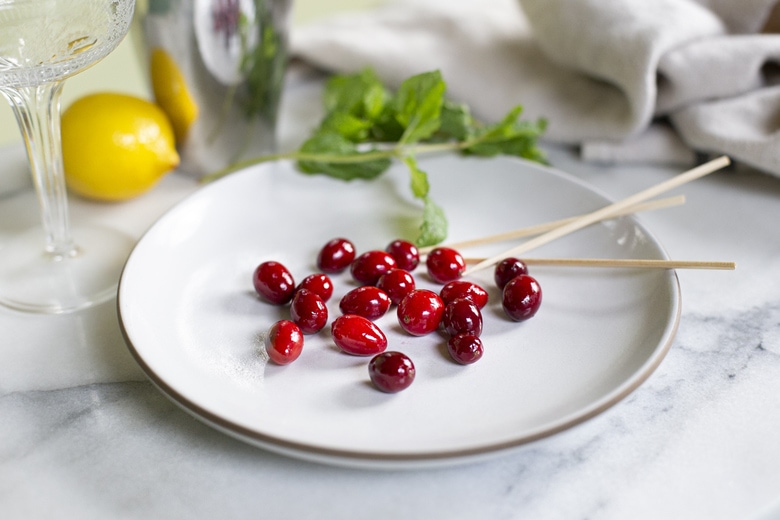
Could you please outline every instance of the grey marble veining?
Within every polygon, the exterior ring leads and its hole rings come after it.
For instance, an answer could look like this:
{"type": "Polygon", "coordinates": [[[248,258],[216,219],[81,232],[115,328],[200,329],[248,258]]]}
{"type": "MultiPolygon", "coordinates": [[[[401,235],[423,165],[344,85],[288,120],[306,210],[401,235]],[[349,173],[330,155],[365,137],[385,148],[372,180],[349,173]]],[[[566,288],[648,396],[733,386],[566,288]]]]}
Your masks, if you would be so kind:
{"type": "Polygon", "coordinates": [[[248,510],[263,511],[266,518],[315,518],[326,512],[342,518],[360,518],[378,494],[389,501],[370,516],[377,518],[485,518],[736,518],[775,488],[780,448],[760,455],[751,449],[757,445],[771,446],[776,421],[754,420],[754,416],[777,401],[779,364],[776,354],[769,364],[751,345],[734,352],[716,352],[703,361],[697,351],[684,348],[674,348],[655,376],[617,407],[575,429],[493,461],[451,469],[405,472],[369,472],[328,467],[292,460],[249,447],[215,431],[182,412],[147,382],[94,384],[66,389],[9,393],[0,398],[0,413],[6,425],[0,436],[0,503],[12,518],[36,518],[52,515],[101,518],[122,512],[122,517],[148,519],[149,515],[242,518],[248,510]],[[762,386],[768,397],[753,396],[755,383],[762,386]],[[720,499],[717,492],[731,494],[720,499]]]}
{"type": "MultiPolygon", "coordinates": [[[[231,518],[308,519],[333,518],[416,519],[447,518],[615,520],[629,519],[752,520],[780,498],[780,231],[780,180],[749,171],[734,171],[705,178],[682,189],[688,198],[686,206],[642,215],[641,220],[677,259],[736,260],[736,272],[678,271],[682,290],[682,314],[677,337],[662,364],[642,386],[613,408],[575,428],[487,461],[453,468],[407,471],[365,471],[325,466],[291,459],[256,449],[216,431],[179,409],[149,383],[124,346],[113,301],[73,316],[40,317],[0,310],[0,519],[73,518],[231,518]]],[[[551,163],[619,198],[666,179],[677,169],[650,167],[601,167],[581,164],[568,149],[551,149],[551,163]]],[[[144,200],[144,212],[135,203],[107,207],[76,203],[75,214],[101,217],[138,236],[166,208],[195,189],[193,180],[174,176],[165,179],[159,190],[144,200]]],[[[303,133],[313,88],[293,92],[286,105],[288,142],[303,133]]],[[[5,211],[22,212],[28,202],[0,206],[0,239],[14,228],[5,211]]]]}

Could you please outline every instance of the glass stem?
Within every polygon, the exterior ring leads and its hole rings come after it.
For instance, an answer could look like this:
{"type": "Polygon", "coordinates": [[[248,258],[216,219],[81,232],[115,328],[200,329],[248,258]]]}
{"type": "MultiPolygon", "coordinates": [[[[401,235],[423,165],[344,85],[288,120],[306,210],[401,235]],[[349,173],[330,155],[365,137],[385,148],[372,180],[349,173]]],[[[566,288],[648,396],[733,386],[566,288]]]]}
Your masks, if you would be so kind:
{"type": "Polygon", "coordinates": [[[39,201],[45,237],[46,252],[58,259],[77,255],[77,250],[71,235],[62,154],[60,126],[60,98],[63,82],[58,81],[36,86],[21,87],[2,90],[10,102],[22,133],[39,201]]]}

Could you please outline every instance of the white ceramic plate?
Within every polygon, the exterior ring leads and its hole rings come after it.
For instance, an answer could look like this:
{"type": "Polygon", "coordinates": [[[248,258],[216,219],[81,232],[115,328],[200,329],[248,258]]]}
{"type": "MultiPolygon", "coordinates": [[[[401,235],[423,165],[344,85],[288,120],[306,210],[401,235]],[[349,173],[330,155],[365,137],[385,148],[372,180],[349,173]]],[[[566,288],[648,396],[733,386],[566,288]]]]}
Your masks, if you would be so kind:
{"type": "MultiPolygon", "coordinates": [[[[462,367],[448,359],[442,336],[410,337],[398,328],[394,308],[378,322],[388,336],[391,350],[405,351],[416,363],[417,379],[409,389],[389,396],[374,389],[368,380],[367,359],[340,353],[329,337],[329,328],[306,338],[304,352],[296,362],[284,367],[265,362],[261,335],[274,322],[287,316],[288,310],[262,302],[254,295],[250,276],[260,262],[273,259],[286,264],[298,281],[315,270],[315,256],[324,243],[337,236],[349,237],[360,251],[384,248],[393,238],[414,238],[422,209],[410,196],[407,170],[396,166],[376,181],[347,183],[320,176],[305,176],[284,162],[247,169],[203,188],[163,216],[142,238],[129,259],[121,279],[118,302],[121,323],[129,348],[152,381],[177,404],[220,430],[261,447],[297,457],[333,464],[366,467],[413,467],[459,463],[499,454],[568,428],[602,412],[637,388],[660,363],[672,341],[679,318],[679,285],[674,271],[536,267],[531,271],[543,288],[543,305],[534,319],[518,324],[504,317],[490,271],[475,273],[472,279],[490,289],[491,303],[483,310],[485,355],[478,363],[462,367]]],[[[451,240],[471,238],[593,211],[610,201],[567,174],[510,158],[484,159],[440,156],[420,162],[430,175],[433,197],[449,214],[451,240]]],[[[532,252],[538,256],[628,258],[667,258],[660,244],[632,217],[625,217],[586,228],[532,252]]],[[[333,277],[336,290],[329,304],[331,318],[337,314],[339,297],[355,286],[347,273],[333,277]]],[[[504,251],[506,243],[477,251],[464,251],[468,256],[504,251]]],[[[436,288],[418,267],[418,286],[436,288]]]]}

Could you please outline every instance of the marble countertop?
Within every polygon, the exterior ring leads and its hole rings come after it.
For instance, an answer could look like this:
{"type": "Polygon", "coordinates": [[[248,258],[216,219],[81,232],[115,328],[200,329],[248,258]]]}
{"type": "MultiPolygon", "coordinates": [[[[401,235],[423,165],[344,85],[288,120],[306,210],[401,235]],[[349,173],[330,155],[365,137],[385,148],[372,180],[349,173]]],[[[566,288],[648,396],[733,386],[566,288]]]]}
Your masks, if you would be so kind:
{"type": "MultiPolygon", "coordinates": [[[[686,205],[642,215],[641,221],[659,238],[673,258],[736,261],[734,272],[679,271],[683,309],[678,334],[667,357],[649,380],[622,402],[583,424],[505,456],[465,466],[414,471],[371,471],[331,467],[287,458],[251,447],[208,427],[175,406],[148,381],[127,350],[118,325],[114,301],[68,316],[35,316],[0,309],[0,516],[5,519],[48,518],[373,518],[607,519],[768,520],[780,512],[780,234],[780,179],[738,167],[685,185],[686,205]]],[[[113,206],[73,200],[73,220],[98,220],[139,237],[167,208],[199,188],[193,179],[174,172],[149,196],[113,206]]],[[[550,147],[551,164],[580,178],[617,200],[663,180],[682,170],[674,167],[585,165],[570,150],[550,147]]],[[[34,195],[25,179],[22,151],[13,147],[0,152],[6,194],[0,200],[0,239],[38,221],[34,195]]],[[[283,148],[295,144],[316,121],[319,87],[316,83],[299,85],[286,94],[280,131],[283,148]]]]}

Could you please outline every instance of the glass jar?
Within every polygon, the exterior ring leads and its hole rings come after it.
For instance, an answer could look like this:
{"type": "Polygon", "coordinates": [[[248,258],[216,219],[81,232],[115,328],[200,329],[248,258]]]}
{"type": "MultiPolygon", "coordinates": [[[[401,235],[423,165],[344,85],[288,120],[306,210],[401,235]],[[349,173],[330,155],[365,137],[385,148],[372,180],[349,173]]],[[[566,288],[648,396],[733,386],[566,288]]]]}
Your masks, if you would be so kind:
{"type": "Polygon", "coordinates": [[[289,17],[292,0],[148,0],[147,10],[142,14],[143,36],[149,59],[149,73],[155,100],[168,114],[173,124],[181,159],[180,170],[196,176],[202,176],[224,168],[239,160],[275,151],[276,123],[288,54],[289,17]]]}

